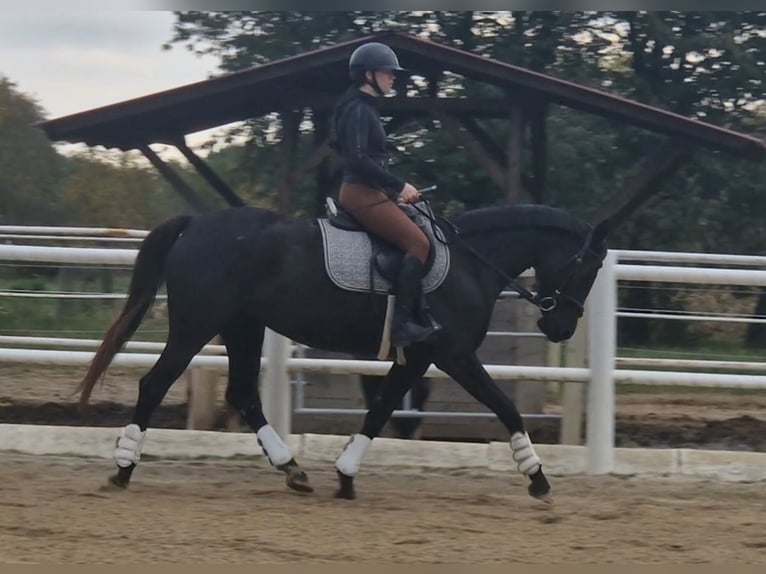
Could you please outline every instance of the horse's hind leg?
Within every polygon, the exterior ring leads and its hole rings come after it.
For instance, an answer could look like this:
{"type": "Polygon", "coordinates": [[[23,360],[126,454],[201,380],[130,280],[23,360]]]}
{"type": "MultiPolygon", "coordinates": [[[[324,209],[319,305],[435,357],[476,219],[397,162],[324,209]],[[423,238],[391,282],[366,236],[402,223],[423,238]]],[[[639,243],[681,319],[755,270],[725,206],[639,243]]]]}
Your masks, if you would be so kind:
{"type": "Polygon", "coordinates": [[[312,492],[313,489],[306,474],[296,462],[289,448],[267,421],[263,412],[258,390],[258,380],[261,364],[261,355],[265,329],[263,325],[250,321],[243,320],[224,329],[221,334],[229,356],[229,372],[226,399],[240,414],[257,435],[258,441],[272,465],[285,473],[287,486],[299,492],[312,492]]]}
{"type": "Polygon", "coordinates": [[[171,328],[167,343],[159,359],[145,376],[141,378],[139,385],[139,395],[131,422],[122,431],[122,435],[118,438],[114,456],[119,471],[109,479],[112,484],[122,488],[127,487],[140,456],[145,435],[151,416],[162,401],[170,387],[182,374],[192,359],[211,338],[215,335],[215,331],[196,331],[192,329],[175,329],[171,328]]]}
{"type": "Polygon", "coordinates": [[[411,387],[426,371],[432,362],[429,357],[406,350],[407,356],[406,365],[393,364],[385,378],[382,389],[365,416],[364,422],[360,433],[352,435],[335,463],[340,485],[336,494],[336,498],[355,499],[353,480],[359,469],[362,460],[373,439],[378,436],[405,394],[411,387]]]}
{"type": "Polygon", "coordinates": [[[512,400],[506,396],[487,372],[475,354],[442,357],[435,361],[436,365],[450,376],[470,394],[496,414],[511,435],[510,444],[513,458],[519,471],[530,479],[528,490],[530,495],[546,502],[552,502],[550,485],[542,470],[542,464],[524,428],[522,417],[512,400]]]}

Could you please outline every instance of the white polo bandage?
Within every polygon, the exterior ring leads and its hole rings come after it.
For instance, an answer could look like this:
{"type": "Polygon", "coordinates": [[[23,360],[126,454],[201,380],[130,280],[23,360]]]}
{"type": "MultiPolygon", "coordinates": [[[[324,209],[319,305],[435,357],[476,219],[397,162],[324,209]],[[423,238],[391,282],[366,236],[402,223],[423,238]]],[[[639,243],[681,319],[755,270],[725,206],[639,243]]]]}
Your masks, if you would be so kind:
{"type": "Polygon", "coordinates": [[[336,461],[336,468],[342,473],[347,476],[355,476],[358,472],[360,468],[361,462],[367,451],[372,441],[372,439],[362,434],[353,434],[350,438],[344,449],[336,461]]]}
{"type": "Polygon", "coordinates": [[[527,433],[516,432],[511,437],[510,444],[512,451],[512,458],[517,464],[518,470],[523,474],[529,476],[535,474],[541,467],[541,463],[540,459],[535,451],[527,433]]]}
{"type": "Polygon", "coordinates": [[[137,424],[130,424],[122,429],[121,436],[117,438],[114,456],[115,462],[119,467],[126,468],[139,462],[143,443],[145,437],[146,431],[141,431],[137,424]]]}
{"type": "Polygon", "coordinates": [[[288,463],[293,457],[289,448],[271,426],[267,424],[261,427],[256,433],[259,444],[272,465],[276,467],[288,463]]]}

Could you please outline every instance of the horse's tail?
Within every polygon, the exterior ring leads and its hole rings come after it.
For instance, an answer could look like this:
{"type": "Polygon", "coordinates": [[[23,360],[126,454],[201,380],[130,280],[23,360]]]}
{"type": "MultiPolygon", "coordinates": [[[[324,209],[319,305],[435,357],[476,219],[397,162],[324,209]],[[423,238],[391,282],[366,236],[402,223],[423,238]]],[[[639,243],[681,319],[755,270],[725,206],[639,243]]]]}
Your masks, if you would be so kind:
{"type": "Polygon", "coordinates": [[[169,219],[152,230],[144,240],[137,255],[125,305],[118,317],[105,333],[103,340],[92,360],[87,372],[77,389],[80,393],[80,407],[86,405],[96,382],[106,370],[115,356],[135,332],[154,301],[158,290],[165,278],[164,269],[167,257],[177,238],[188,225],[193,217],[186,215],[169,219]]]}

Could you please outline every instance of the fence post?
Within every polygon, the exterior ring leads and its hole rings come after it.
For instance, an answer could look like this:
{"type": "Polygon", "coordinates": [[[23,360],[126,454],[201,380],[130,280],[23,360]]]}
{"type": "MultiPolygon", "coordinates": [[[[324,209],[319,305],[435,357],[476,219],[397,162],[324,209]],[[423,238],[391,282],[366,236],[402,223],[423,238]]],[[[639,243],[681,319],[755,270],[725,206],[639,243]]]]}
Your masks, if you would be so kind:
{"type": "Polygon", "coordinates": [[[586,440],[588,461],[587,470],[589,474],[603,474],[612,472],[614,464],[615,408],[614,370],[616,351],[616,330],[617,292],[616,271],[617,255],[611,250],[606,257],[588,299],[588,348],[591,377],[588,387],[588,396],[586,440]]]}
{"type": "MultiPolygon", "coordinates": [[[[584,383],[561,383],[563,387],[562,392],[562,414],[560,436],[560,444],[571,445],[582,445],[583,414],[586,392],[584,383]]],[[[588,330],[589,318],[587,312],[580,320],[577,330],[570,340],[566,342],[564,350],[565,359],[564,366],[569,367],[586,367],[588,330]]]]}
{"type": "MultiPolygon", "coordinates": [[[[217,393],[218,389],[218,372],[197,367],[186,370],[182,376],[187,382],[187,397],[188,401],[187,422],[186,429],[209,430],[214,428],[218,413],[217,393]]],[[[216,345],[222,344],[221,336],[216,336],[208,343],[216,345]]]]}
{"type": "Polygon", "coordinates": [[[188,396],[187,429],[202,430],[210,430],[214,428],[218,412],[217,403],[217,372],[200,368],[193,368],[186,371],[183,376],[188,383],[188,396]]]}
{"type": "Polygon", "coordinates": [[[289,340],[270,329],[266,329],[264,345],[264,355],[267,360],[261,382],[261,396],[264,414],[269,423],[285,441],[291,432],[292,405],[290,384],[287,371],[287,362],[289,355],[289,340]]]}

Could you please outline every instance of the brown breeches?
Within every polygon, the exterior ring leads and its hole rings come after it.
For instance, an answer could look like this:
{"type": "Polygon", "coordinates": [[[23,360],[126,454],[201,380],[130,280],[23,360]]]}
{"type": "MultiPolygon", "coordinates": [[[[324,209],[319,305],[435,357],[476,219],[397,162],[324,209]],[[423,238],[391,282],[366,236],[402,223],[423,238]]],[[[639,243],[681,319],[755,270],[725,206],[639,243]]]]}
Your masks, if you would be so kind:
{"type": "Polygon", "coordinates": [[[415,256],[424,264],[427,260],[430,247],[429,240],[420,228],[392,201],[381,191],[364,185],[351,183],[345,183],[340,187],[339,203],[346,210],[368,231],[397,246],[407,254],[415,256]]]}

